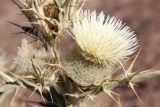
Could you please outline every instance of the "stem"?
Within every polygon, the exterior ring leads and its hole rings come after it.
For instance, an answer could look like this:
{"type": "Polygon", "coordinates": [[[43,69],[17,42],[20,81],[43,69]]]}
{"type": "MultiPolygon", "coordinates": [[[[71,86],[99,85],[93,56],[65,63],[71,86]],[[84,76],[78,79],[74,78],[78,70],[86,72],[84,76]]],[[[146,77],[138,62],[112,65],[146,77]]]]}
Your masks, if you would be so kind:
{"type": "Polygon", "coordinates": [[[144,82],[142,81],[155,77],[160,76],[160,70],[147,70],[137,73],[133,73],[126,77],[126,76],[125,74],[121,74],[120,76],[114,78],[114,81],[110,81],[108,84],[104,85],[104,89],[108,90],[112,90],[117,87],[119,87],[125,85],[126,85],[130,82],[134,83],[135,84],[140,82],[144,82]]]}

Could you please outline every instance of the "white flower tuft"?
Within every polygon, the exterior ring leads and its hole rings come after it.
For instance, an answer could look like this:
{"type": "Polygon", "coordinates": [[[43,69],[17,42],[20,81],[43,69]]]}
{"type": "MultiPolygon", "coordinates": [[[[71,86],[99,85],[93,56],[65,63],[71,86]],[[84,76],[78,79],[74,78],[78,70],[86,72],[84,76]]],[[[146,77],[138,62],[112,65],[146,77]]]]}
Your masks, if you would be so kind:
{"type": "Polygon", "coordinates": [[[75,20],[73,23],[73,27],[71,30],[73,35],[74,35],[73,39],[74,38],[81,49],[82,50],[82,54],[86,60],[88,60],[95,63],[104,64],[113,64],[115,65],[125,60],[131,55],[135,52],[138,46],[138,41],[136,36],[133,31],[131,31],[130,27],[126,26],[122,22],[122,21],[114,17],[107,16],[106,19],[104,14],[102,11],[98,16],[95,11],[91,12],[88,10],[84,11],[80,10],[76,16],[75,20]]]}

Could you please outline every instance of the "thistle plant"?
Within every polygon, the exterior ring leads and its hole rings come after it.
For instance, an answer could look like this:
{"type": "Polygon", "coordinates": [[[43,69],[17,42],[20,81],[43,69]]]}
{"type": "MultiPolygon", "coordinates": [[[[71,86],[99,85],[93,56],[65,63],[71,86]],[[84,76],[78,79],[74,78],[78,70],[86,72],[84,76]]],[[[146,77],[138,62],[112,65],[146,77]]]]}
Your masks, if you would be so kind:
{"type": "Polygon", "coordinates": [[[23,14],[27,17],[31,27],[18,25],[18,24],[12,22],[8,22],[21,28],[25,32],[20,32],[32,37],[37,40],[33,43],[29,43],[27,39],[23,39],[20,47],[18,47],[18,52],[11,69],[5,69],[3,62],[0,56],[0,77],[4,80],[4,84],[0,86],[1,95],[8,91],[17,92],[18,89],[23,88],[31,90],[35,93],[39,94],[42,98],[42,102],[38,103],[38,104],[49,107],[78,107],[81,102],[86,98],[91,98],[91,99],[99,93],[104,92],[106,93],[118,103],[120,103],[111,95],[115,94],[113,90],[114,89],[124,85],[129,85],[140,100],[134,88],[135,84],[160,75],[160,70],[147,70],[139,72],[133,72],[133,66],[139,54],[140,48],[137,37],[130,27],[125,24],[119,19],[115,17],[106,16],[103,12],[99,13],[89,10],[83,10],[82,8],[86,0],[17,0],[13,1],[21,10],[23,14]],[[70,52],[64,61],[61,60],[59,50],[60,46],[59,43],[63,37],[69,35],[71,36],[75,42],[75,46],[70,52]],[[121,74],[114,76],[120,69],[124,70],[121,74]],[[129,64],[128,68],[125,68],[125,64],[129,64]]]}

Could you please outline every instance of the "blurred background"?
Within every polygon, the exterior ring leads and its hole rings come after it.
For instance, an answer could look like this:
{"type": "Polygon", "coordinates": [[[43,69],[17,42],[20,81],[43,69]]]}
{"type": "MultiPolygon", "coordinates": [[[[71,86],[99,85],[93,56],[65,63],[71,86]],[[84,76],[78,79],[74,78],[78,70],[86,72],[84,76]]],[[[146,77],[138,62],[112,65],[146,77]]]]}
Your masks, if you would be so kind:
{"type": "MultiPolygon", "coordinates": [[[[132,30],[134,30],[138,37],[140,45],[142,49],[141,53],[136,62],[134,69],[136,71],[140,71],[153,68],[156,69],[160,69],[160,0],[88,0],[85,5],[85,9],[97,10],[98,13],[103,10],[106,15],[115,16],[123,20],[127,24],[125,25],[131,26],[132,30]]],[[[9,0],[0,0],[0,48],[6,51],[7,59],[10,64],[13,61],[17,51],[17,46],[19,46],[22,38],[27,37],[24,35],[13,35],[13,33],[20,31],[20,29],[6,22],[9,21],[14,22],[20,24],[24,24],[24,22],[27,22],[26,18],[22,15],[19,9],[9,0]]],[[[160,78],[156,78],[147,81],[144,83],[138,84],[136,88],[138,94],[142,100],[143,104],[141,103],[133,92],[129,87],[123,87],[115,91],[121,95],[120,100],[123,107],[160,107],[160,78]]],[[[107,100],[112,107],[117,107],[117,104],[111,99],[107,95],[101,94],[97,99],[101,107],[103,107],[104,103],[107,100]]],[[[23,91],[18,94],[17,98],[12,105],[12,107],[19,107],[16,102],[20,103],[23,99],[24,101],[28,99],[27,97],[30,92],[27,91],[23,92],[23,91]],[[21,97],[25,95],[26,97],[21,97]]],[[[66,54],[65,53],[65,48],[63,45],[69,44],[69,46],[72,44],[70,39],[66,39],[62,44],[63,49],[62,53],[66,54]]],[[[34,96],[33,99],[38,98],[34,96]]],[[[27,107],[32,107],[28,105],[27,107]]]]}

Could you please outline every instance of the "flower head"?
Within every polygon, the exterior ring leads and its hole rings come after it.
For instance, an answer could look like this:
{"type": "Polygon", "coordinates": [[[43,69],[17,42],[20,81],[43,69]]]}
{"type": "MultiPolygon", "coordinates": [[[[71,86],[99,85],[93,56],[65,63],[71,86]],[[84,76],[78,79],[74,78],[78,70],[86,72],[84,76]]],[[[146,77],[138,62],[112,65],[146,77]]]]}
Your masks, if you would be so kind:
{"type": "Polygon", "coordinates": [[[126,26],[122,22],[122,21],[114,17],[107,16],[105,20],[105,14],[102,11],[98,16],[95,11],[91,12],[89,10],[83,11],[82,10],[77,13],[74,23],[73,21],[73,27],[71,30],[75,40],[82,51],[82,55],[85,59],[90,61],[94,63],[103,64],[111,64],[115,65],[122,61],[126,60],[127,58],[135,52],[138,46],[138,43],[137,38],[133,31],[131,31],[130,27],[126,26]]]}

